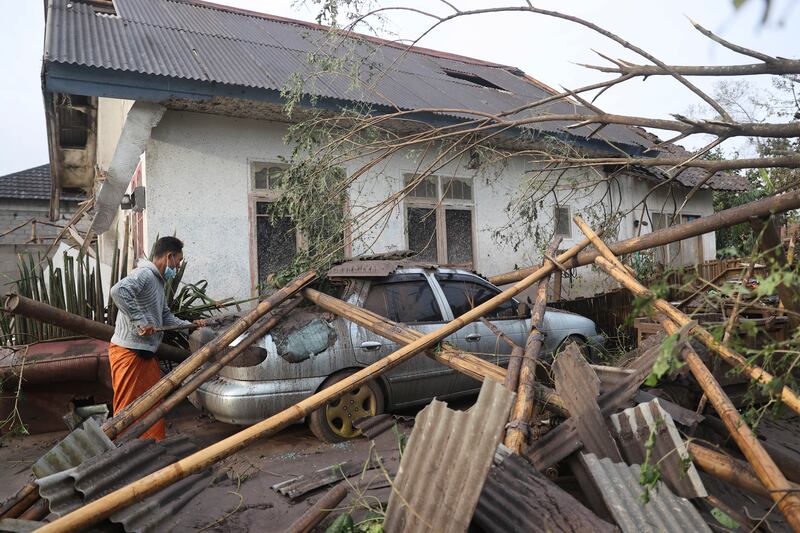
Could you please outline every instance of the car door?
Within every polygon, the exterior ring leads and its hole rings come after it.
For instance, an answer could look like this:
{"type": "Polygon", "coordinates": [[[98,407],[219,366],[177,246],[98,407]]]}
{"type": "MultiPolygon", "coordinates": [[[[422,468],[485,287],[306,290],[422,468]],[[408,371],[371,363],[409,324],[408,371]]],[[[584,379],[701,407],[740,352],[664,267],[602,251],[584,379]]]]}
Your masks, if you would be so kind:
{"type": "MultiPolygon", "coordinates": [[[[473,308],[492,298],[501,292],[497,287],[474,275],[444,270],[436,274],[435,278],[449,306],[452,316],[457,318],[473,308]]],[[[499,338],[480,320],[466,326],[457,332],[456,344],[461,349],[472,353],[494,364],[506,367],[511,353],[511,347],[499,338]]],[[[494,309],[484,317],[507,335],[519,346],[524,346],[527,334],[528,322],[524,317],[520,317],[518,311],[518,302],[512,299],[494,309]]],[[[455,376],[452,393],[460,393],[480,388],[480,383],[460,373],[455,376]]]]}
{"type": "MultiPolygon", "coordinates": [[[[434,293],[429,277],[420,269],[416,271],[398,273],[386,279],[371,282],[362,298],[362,306],[368,310],[417,330],[424,334],[439,328],[446,322],[441,303],[434,293]]],[[[386,378],[390,388],[390,400],[393,408],[427,401],[433,398],[449,394],[455,373],[448,367],[423,354],[419,354],[387,373],[386,378]]],[[[355,359],[361,364],[368,365],[394,352],[400,347],[395,343],[359,326],[352,326],[351,331],[355,359]]]]}

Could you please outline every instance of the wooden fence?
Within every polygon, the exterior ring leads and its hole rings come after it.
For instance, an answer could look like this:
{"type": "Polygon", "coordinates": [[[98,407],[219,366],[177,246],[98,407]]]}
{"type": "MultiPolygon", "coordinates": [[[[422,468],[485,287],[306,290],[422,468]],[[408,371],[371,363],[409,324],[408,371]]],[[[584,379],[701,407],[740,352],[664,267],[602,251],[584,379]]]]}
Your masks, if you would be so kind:
{"type": "Polygon", "coordinates": [[[582,315],[594,321],[600,331],[606,335],[610,340],[608,347],[613,349],[615,343],[624,348],[635,346],[636,338],[636,332],[633,326],[633,317],[627,320],[633,311],[633,297],[627,289],[618,289],[590,297],[557,301],[548,304],[549,306],[582,315]]]}

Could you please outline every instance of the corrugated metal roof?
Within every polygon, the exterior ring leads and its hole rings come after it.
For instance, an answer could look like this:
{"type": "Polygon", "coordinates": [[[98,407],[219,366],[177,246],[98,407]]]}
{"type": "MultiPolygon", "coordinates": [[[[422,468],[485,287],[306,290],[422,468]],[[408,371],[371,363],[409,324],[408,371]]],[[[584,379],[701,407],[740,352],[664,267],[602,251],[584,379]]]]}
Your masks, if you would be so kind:
{"type": "MultiPolygon", "coordinates": [[[[294,75],[310,74],[312,70],[307,59],[309,53],[331,53],[343,62],[344,69],[358,73],[362,85],[354,87],[347,76],[322,75],[305,87],[307,93],[330,98],[405,109],[436,108],[467,109],[492,113],[512,109],[551,94],[528,81],[518,69],[419,48],[408,50],[397,48],[397,44],[365,36],[331,39],[331,34],[324,28],[300,22],[205,5],[201,3],[170,0],[115,0],[117,16],[99,15],[86,3],[55,0],[49,14],[46,61],[277,91],[285,88],[294,75]],[[448,71],[470,74],[499,86],[500,90],[448,75],[448,71]]],[[[634,147],[649,146],[649,142],[631,128],[610,124],[596,136],[634,147]]],[[[573,103],[555,102],[512,117],[519,118],[545,113],[591,112],[573,103]]],[[[568,123],[535,124],[533,129],[587,137],[594,128],[588,126],[568,131],[562,128],[568,123]]],[[[452,116],[474,119],[474,115],[453,112],[452,116]]]]}
{"type": "MultiPolygon", "coordinates": [[[[175,462],[195,449],[187,437],[179,436],[157,443],[151,440],[133,440],[95,457],[86,460],[76,467],[37,480],[42,497],[48,501],[52,513],[62,516],[84,505],[159,469],[175,462]]],[[[166,488],[136,504],[114,514],[110,518],[111,522],[122,525],[127,532],[169,530],[177,511],[210,483],[211,470],[205,470],[166,488]]]]}
{"type": "Polygon", "coordinates": [[[113,443],[94,420],[90,418],[83,423],[82,427],[74,430],[43,456],[33,465],[32,470],[37,479],[52,475],[77,466],[89,459],[115,448],[113,443]]]}
{"type": "Polygon", "coordinates": [[[662,477],[677,495],[688,498],[703,497],[708,495],[696,469],[690,458],[684,442],[680,436],[672,418],[661,406],[658,399],[653,400],[611,415],[611,420],[629,463],[642,464],[646,455],[646,444],[653,435],[653,444],[651,451],[650,464],[657,464],[662,477]]]}
{"type": "Polygon", "coordinates": [[[402,457],[387,508],[384,526],[388,532],[410,531],[465,532],[471,519],[496,449],[501,439],[511,406],[515,396],[500,383],[493,380],[484,380],[477,402],[468,412],[449,410],[444,402],[434,401],[420,412],[402,457]]]}
{"type": "Polygon", "coordinates": [[[364,471],[377,468],[378,464],[372,464],[365,466],[362,462],[354,461],[346,461],[318,470],[310,475],[302,475],[283,481],[271,486],[272,489],[294,500],[315,489],[332,484],[364,471]]]}
{"type": "Polygon", "coordinates": [[[688,500],[675,496],[665,484],[659,482],[656,490],[651,490],[648,503],[643,502],[644,489],[639,482],[640,466],[612,462],[608,459],[599,459],[592,454],[580,454],[581,460],[597,486],[609,511],[624,533],[683,533],[688,531],[705,532],[711,531],[697,510],[688,500]]]}
{"type": "MultiPolygon", "coordinates": [[[[0,177],[0,198],[24,200],[50,200],[52,177],[49,163],[1,176],[0,177]]],[[[78,201],[86,199],[86,195],[82,193],[76,193],[65,190],[60,197],[65,201],[78,201]]]]}
{"type": "Polygon", "coordinates": [[[573,497],[534,469],[529,462],[500,445],[495,456],[494,463],[483,487],[473,520],[486,533],[528,532],[535,533],[590,531],[603,533],[617,531],[615,527],[602,520],[573,497]]]}

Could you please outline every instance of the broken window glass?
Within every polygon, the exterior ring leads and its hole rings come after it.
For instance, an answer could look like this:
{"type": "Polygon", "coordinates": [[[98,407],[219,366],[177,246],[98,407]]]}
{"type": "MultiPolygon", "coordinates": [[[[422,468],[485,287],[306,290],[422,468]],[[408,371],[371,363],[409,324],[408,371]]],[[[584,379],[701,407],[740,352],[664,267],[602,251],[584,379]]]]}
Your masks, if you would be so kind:
{"type": "MultiPolygon", "coordinates": [[[[490,286],[464,280],[454,279],[443,279],[437,276],[441,287],[450,306],[454,317],[458,317],[499,294],[499,290],[490,286]]],[[[516,304],[514,300],[510,300],[502,304],[486,315],[487,318],[517,318],[516,304]]]]}
{"type": "Polygon", "coordinates": [[[458,209],[446,209],[445,214],[446,235],[447,249],[447,263],[454,265],[471,265],[473,260],[472,225],[472,213],[470,210],[458,209]]]}
{"type": "Polygon", "coordinates": [[[572,238],[572,227],[570,215],[570,208],[567,206],[554,206],[554,221],[555,235],[568,238],[572,238]]]}
{"type": "Polygon", "coordinates": [[[256,240],[259,283],[264,282],[269,274],[275,273],[291,265],[297,249],[297,237],[295,225],[289,217],[281,217],[273,220],[270,214],[271,204],[267,202],[256,202],[256,240]]]}
{"type": "Polygon", "coordinates": [[[442,314],[427,280],[423,279],[418,281],[404,281],[372,284],[363,308],[395,321],[407,324],[425,322],[443,322],[442,314]]]}
{"type": "Polygon", "coordinates": [[[407,222],[408,244],[410,250],[416,252],[416,259],[423,261],[437,262],[437,245],[436,216],[435,209],[427,208],[407,207],[407,222]]]}

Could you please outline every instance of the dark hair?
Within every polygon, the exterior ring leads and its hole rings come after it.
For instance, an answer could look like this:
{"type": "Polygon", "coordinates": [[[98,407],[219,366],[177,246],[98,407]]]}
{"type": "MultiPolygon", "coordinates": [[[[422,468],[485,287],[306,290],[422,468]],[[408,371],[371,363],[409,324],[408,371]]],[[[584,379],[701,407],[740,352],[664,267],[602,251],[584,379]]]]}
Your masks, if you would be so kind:
{"type": "Polygon", "coordinates": [[[175,237],[169,236],[158,238],[153,248],[152,257],[156,258],[168,253],[178,253],[182,252],[183,246],[183,242],[175,237]]]}

